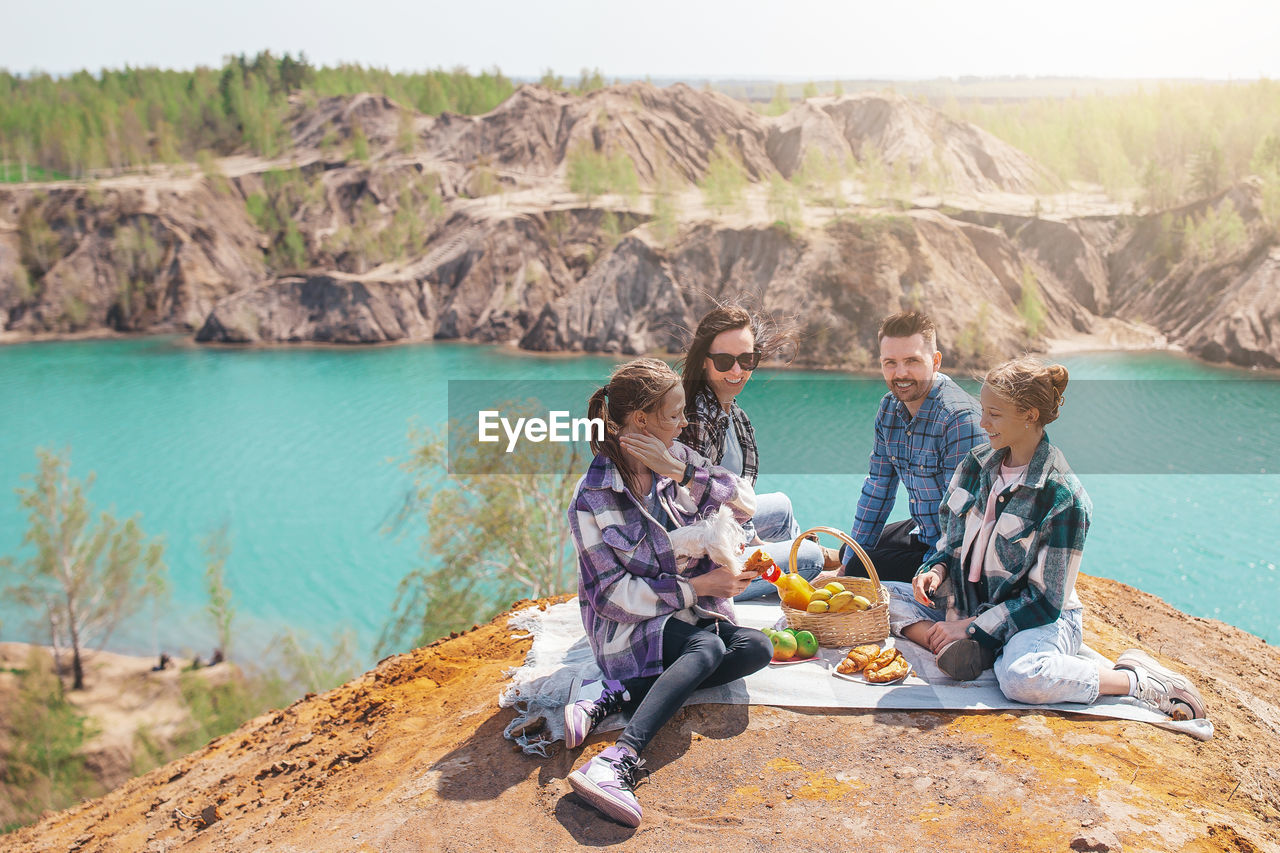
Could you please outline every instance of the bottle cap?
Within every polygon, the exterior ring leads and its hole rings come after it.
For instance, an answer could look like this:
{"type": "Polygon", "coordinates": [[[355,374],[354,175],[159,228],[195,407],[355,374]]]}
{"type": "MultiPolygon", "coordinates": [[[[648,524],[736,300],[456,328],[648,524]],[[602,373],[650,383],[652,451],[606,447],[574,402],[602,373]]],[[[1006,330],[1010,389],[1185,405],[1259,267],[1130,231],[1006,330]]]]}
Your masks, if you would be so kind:
{"type": "Polygon", "coordinates": [[[776,563],[770,562],[762,571],[760,577],[774,584],[781,576],[781,572],[776,563]]]}

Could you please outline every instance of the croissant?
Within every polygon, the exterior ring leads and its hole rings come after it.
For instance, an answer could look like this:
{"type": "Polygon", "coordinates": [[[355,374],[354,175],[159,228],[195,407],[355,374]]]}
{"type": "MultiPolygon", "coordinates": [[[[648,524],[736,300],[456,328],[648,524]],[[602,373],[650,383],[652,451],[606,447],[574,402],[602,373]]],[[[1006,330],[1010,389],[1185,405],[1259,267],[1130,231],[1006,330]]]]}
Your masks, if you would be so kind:
{"type": "Polygon", "coordinates": [[[890,647],[881,650],[875,658],[866,665],[865,670],[874,670],[888,665],[902,654],[895,648],[890,647]]]}
{"type": "Polygon", "coordinates": [[[837,666],[837,671],[843,674],[849,674],[861,671],[880,654],[880,647],[876,645],[862,645],[853,648],[848,652],[845,660],[837,666]]]}
{"type": "Polygon", "coordinates": [[[907,675],[910,670],[910,664],[896,648],[883,650],[864,670],[864,677],[871,683],[885,683],[897,680],[907,675]]]}
{"type": "Polygon", "coordinates": [[[773,559],[766,553],[759,549],[757,549],[748,557],[743,567],[743,571],[753,573],[759,575],[769,566],[774,564],[773,559]]]}
{"type": "Polygon", "coordinates": [[[871,683],[886,683],[899,680],[909,674],[910,666],[906,659],[900,656],[880,669],[873,671],[868,670],[865,674],[865,678],[871,683]]]}

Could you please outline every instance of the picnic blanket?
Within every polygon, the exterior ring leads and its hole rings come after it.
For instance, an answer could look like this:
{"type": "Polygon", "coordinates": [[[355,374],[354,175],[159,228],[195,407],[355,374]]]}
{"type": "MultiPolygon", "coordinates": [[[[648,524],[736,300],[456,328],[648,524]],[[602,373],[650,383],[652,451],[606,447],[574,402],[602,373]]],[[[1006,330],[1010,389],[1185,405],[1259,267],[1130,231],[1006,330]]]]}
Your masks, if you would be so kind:
{"type": "MultiPolygon", "coordinates": [[[[774,706],[893,710],[1044,710],[1145,722],[1207,740],[1213,736],[1213,724],[1208,720],[1174,721],[1143,707],[1128,697],[1102,697],[1092,705],[1069,703],[1030,705],[1010,700],[1003,695],[991,669],[972,682],[957,682],[939,672],[929,651],[903,638],[891,638],[886,642],[899,648],[915,670],[904,683],[889,685],[865,684],[834,677],[835,666],[844,658],[843,650],[825,649],[812,661],[783,665],[773,664],[741,680],[719,687],[697,691],[686,703],[755,704],[774,706]]],[[[602,678],[584,634],[576,598],[541,611],[535,606],[512,615],[511,628],[532,634],[534,643],[523,665],[510,671],[512,682],[499,697],[501,707],[515,707],[518,714],[503,734],[531,754],[545,755],[552,742],[564,739],[563,710],[574,678],[602,678]]],[[[781,625],[783,617],[778,603],[749,602],[735,605],[738,624],[759,628],[781,625]]],[[[617,713],[605,719],[596,731],[616,730],[625,726],[625,718],[617,713]]],[[[1086,646],[1080,655],[1096,662],[1107,660],[1086,646]]]]}

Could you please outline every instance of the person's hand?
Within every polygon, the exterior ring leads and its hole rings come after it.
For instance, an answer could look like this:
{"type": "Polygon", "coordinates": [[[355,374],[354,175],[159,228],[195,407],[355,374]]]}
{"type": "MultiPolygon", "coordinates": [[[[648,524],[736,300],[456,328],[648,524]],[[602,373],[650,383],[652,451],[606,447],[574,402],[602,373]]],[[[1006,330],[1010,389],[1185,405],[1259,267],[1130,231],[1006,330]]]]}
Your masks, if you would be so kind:
{"type": "Polygon", "coordinates": [[[709,572],[688,579],[698,597],[707,596],[722,598],[731,598],[743,591],[750,582],[756,578],[755,574],[739,571],[736,566],[717,566],[709,572]]]}
{"type": "Polygon", "coordinates": [[[967,637],[967,628],[974,621],[973,617],[968,619],[952,620],[935,623],[929,630],[927,638],[930,651],[936,655],[953,642],[967,637]]]}
{"type": "Polygon", "coordinates": [[[912,587],[915,600],[921,604],[931,607],[936,606],[932,599],[932,594],[940,585],[943,579],[940,568],[935,566],[927,572],[914,576],[912,580],[912,587]]]}
{"type": "Polygon", "coordinates": [[[684,464],[678,461],[660,439],[645,433],[633,432],[621,434],[619,441],[623,451],[634,457],[655,473],[679,481],[684,475],[684,464]]]}

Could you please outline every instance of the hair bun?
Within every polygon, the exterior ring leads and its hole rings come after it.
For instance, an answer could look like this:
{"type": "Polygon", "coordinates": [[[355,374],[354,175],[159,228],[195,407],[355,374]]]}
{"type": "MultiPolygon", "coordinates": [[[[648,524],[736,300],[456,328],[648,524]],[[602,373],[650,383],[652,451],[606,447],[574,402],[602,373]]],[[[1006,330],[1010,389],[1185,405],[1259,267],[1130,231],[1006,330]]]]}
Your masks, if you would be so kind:
{"type": "Polygon", "coordinates": [[[1063,396],[1069,380],[1069,374],[1067,369],[1063,366],[1059,364],[1052,364],[1045,368],[1049,381],[1060,398],[1063,396]]]}

